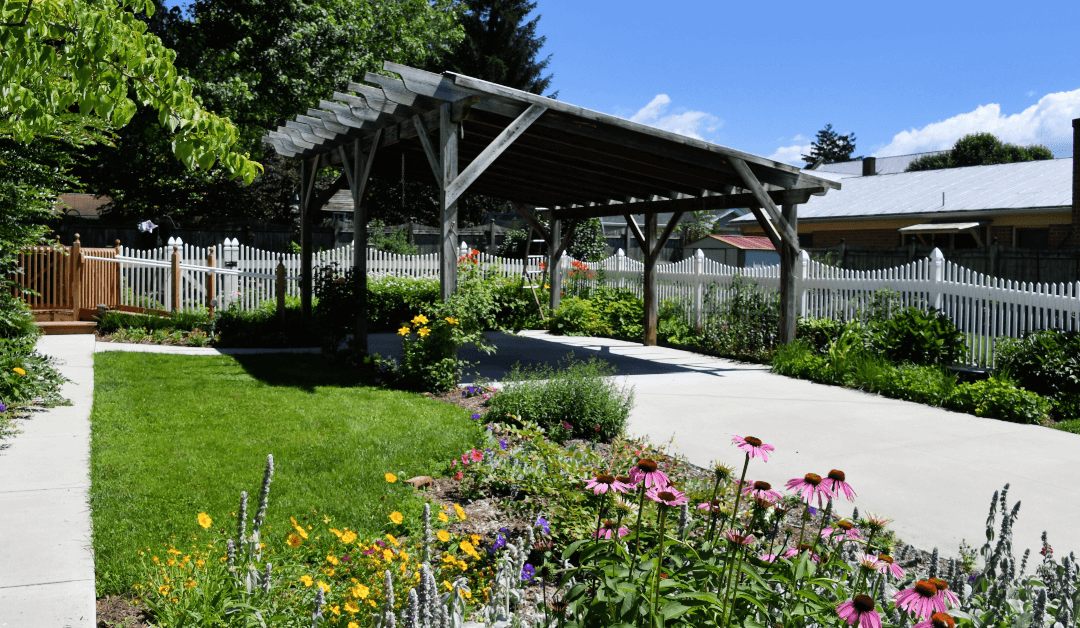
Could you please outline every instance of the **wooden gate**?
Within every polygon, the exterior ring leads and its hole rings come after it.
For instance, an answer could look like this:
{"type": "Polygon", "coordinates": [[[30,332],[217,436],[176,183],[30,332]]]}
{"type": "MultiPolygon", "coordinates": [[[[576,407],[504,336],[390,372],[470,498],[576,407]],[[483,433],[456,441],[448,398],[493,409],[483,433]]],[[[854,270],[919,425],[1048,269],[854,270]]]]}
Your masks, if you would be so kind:
{"type": "Polygon", "coordinates": [[[119,264],[93,259],[84,259],[87,254],[96,257],[116,258],[118,248],[94,248],[82,249],[78,233],[72,246],[53,245],[32,247],[19,253],[19,265],[24,271],[15,277],[16,293],[35,311],[35,319],[39,321],[68,321],[92,319],[100,303],[114,308],[120,303],[120,273],[119,264]]]}

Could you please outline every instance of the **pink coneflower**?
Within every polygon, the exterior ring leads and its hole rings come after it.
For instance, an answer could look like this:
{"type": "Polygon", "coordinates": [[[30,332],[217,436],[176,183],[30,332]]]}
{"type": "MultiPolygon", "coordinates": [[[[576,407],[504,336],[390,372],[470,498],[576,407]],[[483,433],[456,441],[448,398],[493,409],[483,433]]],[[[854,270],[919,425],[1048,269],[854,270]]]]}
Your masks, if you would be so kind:
{"type": "Polygon", "coordinates": [[[819,508],[823,507],[824,501],[830,497],[829,491],[823,485],[823,480],[819,475],[812,473],[808,473],[802,478],[793,478],[786,483],[786,487],[791,490],[800,495],[807,504],[811,504],[816,496],[819,508]]]}
{"type": "Polygon", "coordinates": [[[585,489],[593,491],[597,495],[606,494],[609,490],[615,493],[622,493],[631,490],[633,487],[618,481],[614,476],[603,474],[599,474],[593,479],[587,481],[585,489]]]}
{"type": "Polygon", "coordinates": [[[763,562],[769,563],[773,563],[777,560],[778,556],[775,554],[765,554],[759,557],[763,562]]]}
{"type": "Polygon", "coordinates": [[[859,557],[859,564],[869,570],[876,570],[880,567],[881,563],[878,557],[870,554],[861,554],[859,557]]]}
{"type": "Polygon", "coordinates": [[[642,459],[629,470],[629,477],[632,483],[637,484],[644,481],[646,488],[656,488],[661,489],[667,487],[670,481],[667,475],[658,469],[657,463],[651,459],[642,459]]]}
{"type": "Polygon", "coordinates": [[[929,580],[938,590],[938,599],[948,607],[958,606],[960,602],[955,593],[949,590],[948,583],[944,580],[937,578],[929,578],[929,580]]]}
{"type": "Polygon", "coordinates": [[[780,501],[782,497],[779,492],[773,490],[770,483],[763,481],[756,481],[742,489],[745,496],[768,501],[770,506],[774,503],[780,501]]]}
{"type": "Polygon", "coordinates": [[[820,563],[820,557],[812,551],[812,546],[808,544],[799,544],[798,547],[789,548],[782,556],[783,558],[790,559],[797,557],[801,552],[805,551],[809,553],[813,562],[820,563]]]}
{"type": "Polygon", "coordinates": [[[929,620],[916,624],[915,624],[913,628],[955,628],[955,619],[946,613],[940,612],[932,614],[929,620]]]}
{"type": "Polygon", "coordinates": [[[879,563],[878,572],[891,574],[895,578],[902,581],[906,575],[904,569],[897,565],[892,557],[886,554],[882,554],[878,556],[879,563]]]}
{"type": "Polygon", "coordinates": [[[748,453],[750,458],[755,458],[760,456],[766,463],[768,459],[768,452],[775,450],[774,446],[764,443],[758,438],[751,436],[741,437],[743,436],[733,435],[733,443],[740,449],[748,453]]]}
{"type": "Polygon", "coordinates": [[[848,625],[854,624],[860,628],[881,628],[881,617],[875,609],[875,602],[873,598],[860,594],[855,596],[852,600],[839,605],[837,609],[838,616],[846,621],[848,625]]]}
{"type": "Polygon", "coordinates": [[[855,493],[849,484],[845,482],[846,477],[845,472],[834,469],[829,472],[827,476],[822,482],[833,498],[839,498],[841,490],[848,501],[854,501],[855,493]]]}
{"type": "Polygon", "coordinates": [[[676,506],[680,506],[688,503],[688,497],[683,493],[672,487],[667,487],[662,490],[655,487],[646,492],[646,496],[659,504],[672,507],[676,506]]]}
{"type": "Polygon", "coordinates": [[[933,583],[927,580],[920,580],[911,588],[898,592],[894,597],[896,607],[908,612],[914,613],[919,619],[929,619],[933,613],[945,612],[946,608],[942,599],[938,597],[938,589],[933,583]]]}
{"type": "Polygon", "coordinates": [[[823,529],[821,533],[824,537],[828,538],[832,537],[834,533],[842,535],[840,540],[849,541],[863,541],[861,535],[851,522],[847,520],[840,520],[834,525],[837,527],[827,527],[823,529]]]}
{"type": "Polygon", "coordinates": [[[594,538],[599,539],[612,539],[616,534],[619,539],[625,536],[630,532],[629,529],[623,526],[617,526],[615,521],[606,520],[598,531],[594,534],[594,538]]]}
{"type": "Polygon", "coordinates": [[[723,537],[734,545],[740,545],[745,546],[750,545],[757,541],[756,539],[752,534],[739,532],[733,529],[729,529],[723,533],[723,537]]]}
{"type": "Polygon", "coordinates": [[[722,504],[720,499],[714,499],[708,502],[702,502],[697,505],[697,509],[705,510],[711,512],[722,512],[722,504]]]}

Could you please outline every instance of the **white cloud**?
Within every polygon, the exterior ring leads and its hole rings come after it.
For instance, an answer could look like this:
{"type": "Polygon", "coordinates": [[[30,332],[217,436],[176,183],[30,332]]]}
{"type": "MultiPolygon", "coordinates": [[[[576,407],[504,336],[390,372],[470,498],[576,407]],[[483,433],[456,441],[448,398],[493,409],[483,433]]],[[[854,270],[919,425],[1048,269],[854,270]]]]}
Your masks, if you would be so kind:
{"type": "Polygon", "coordinates": [[[798,134],[792,138],[792,141],[798,142],[801,141],[806,141],[808,138],[805,137],[800,134],[798,134]]]}
{"type": "Polygon", "coordinates": [[[676,133],[697,139],[704,139],[701,132],[713,132],[722,125],[722,120],[706,112],[686,110],[680,113],[665,115],[671,102],[670,96],[663,94],[659,94],[630,118],[631,121],[649,125],[664,130],[676,133]]]}
{"type": "MultiPolygon", "coordinates": [[[[810,154],[812,145],[795,145],[780,147],[772,154],[767,157],[769,159],[780,162],[788,163],[801,166],[806,164],[801,157],[805,154],[810,154]]],[[[801,136],[797,136],[793,139],[797,139],[801,136]]]]}
{"type": "Polygon", "coordinates": [[[1064,138],[1072,135],[1071,120],[1080,116],[1080,89],[1072,91],[1055,93],[1044,96],[1035,104],[1016,114],[1003,115],[999,104],[983,105],[970,112],[957,115],[943,121],[930,124],[920,129],[914,129],[896,134],[890,143],[874,153],[875,156],[889,156],[948,149],[960,138],[970,133],[991,132],[1003,141],[1023,145],[1064,138]]]}
{"type": "Polygon", "coordinates": [[[1029,91],[1028,91],[1026,95],[1029,97],[1031,97],[1035,95],[1036,93],[1035,91],[1031,90],[1029,91]]]}

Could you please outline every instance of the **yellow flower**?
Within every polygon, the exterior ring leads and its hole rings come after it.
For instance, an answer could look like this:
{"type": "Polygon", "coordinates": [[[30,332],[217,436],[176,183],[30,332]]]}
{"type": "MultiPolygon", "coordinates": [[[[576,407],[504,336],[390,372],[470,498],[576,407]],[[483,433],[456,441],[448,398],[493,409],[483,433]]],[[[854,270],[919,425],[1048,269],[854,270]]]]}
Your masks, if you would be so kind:
{"type": "Polygon", "coordinates": [[[468,599],[471,599],[471,592],[467,590],[463,589],[459,589],[459,594],[468,599]]]}
{"type": "Polygon", "coordinates": [[[182,552],[174,548],[170,548],[167,552],[167,553],[175,555],[180,555],[183,553],[182,552]]]}
{"type": "Polygon", "coordinates": [[[332,554],[327,556],[326,560],[332,565],[336,566],[339,564],[339,560],[334,556],[332,554]]]}
{"type": "Polygon", "coordinates": [[[445,512],[439,512],[437,516],[438,516],[438,520],[444,523],[448,522],[448,518],[445,512]]]}
{"type": "Polygon", "coordinates": [[[25,376],[27,372],[23,369],[19,367],[14,367],[13,370],[16,373],[21,376],[25,376]]]}
{"type": "Polygon", "coordinates": [[[427,323],[430,321],[423,314],[419,314],[414,317],[411,321],[413,325],[422,325],[427,323]]]}
{"type": "Polygon", "coordinates": [[[327,515],[324,514],[323,516],[323,520],[324,524],[329,524],[331,520],[331,518],[327,515]]]}
{"type": "Polygon", "coordinates": [[[458,517],[462,521],[466,519],[466,515],[464,511],[461,506],[455,503],[454,506],[455,511],[458,517]]]}
{"type": "Polygon", "coordinates": [[[453,317],[448,317],[444,320],[446,320],[446,322],[452,325],[456,325],[459,323],[458,319],[457,319],[453,317]]]}
{"type": "Polygon", "coordinates": [[[308,575],[304,575],[300,577],[300,581],[307,587],[312,587],[314,580],[308,575]]]}
{"type": "Polygon", "coordinates": [[[290,534],[287,541],[288,545],[294,549],[298,548],[302,543],[301,537],[298,534],[294,533],[290,534]]]}
{"type": "Polygon", "coordinates": [[[468,568],[468,564],[463,561],[458,561],[454,564],[462,571],[466,571],[468,568]]]}
{"type": "Polygon", "coordinates": [[[344,544],[348,544],[356,540],[357,536],[354,532],[350,531],[346,531],[340,538],[344,544]]]}
{"type": "MultiPolygon", "coordinates": [[[[344,609],[351,614],[355,614],[359,612],[360,608],[358,604],[354,601],[350,600],[344,604],[344,609]]],[[[355,623],[351,623],[351,625],[356,625],[355,623]]]]}
{"type": "Polygon", "coordinates": [[[396,475],[390,472],[389,472],[384,475],[385,480],[389,483],[393,483],[397,481],[397,479],[398,479],[396,475]]]}
{"type": "Polygon", "coordinates": [[[401,524],[403,521],[403,516],[399,511],[394,511],[389,515],[389,519],[395,524],[401,524]]]}
{"type": "Polygon", "coordinates": [[[308,532],[303,527],[298,524],[294,518],[290,518],[293,524],[294,528],[301,538],[306,539],[308,538],[308,532]]]}
{"type": "Polygon", "coordinates": [[[317,584],[318,584],[318,587],[322,589],[325,593],[329,593],[330,591],[330,586],[324,582],[320,580],[317,584]]]}
{"type": "Polygon", "coordinates": [[[374,599],[368,599],[367,602],[371,607],[376,607],[377,605],[374,599]]]}
{"type": "Polygon", "coordinates": [[[467,554],[479,560],[479,556],[474,547],[470,542],[466,541],[459,542],[459,548],[467,554]]]}
{"type": "Polygon", "coordinates": [[[335,615],[340,615],[341,611],[340,610],[340,606],[335,604],[335,605],[330,606],[330,611],[335,615]]]}
{"type": "Polygon", "coordinates": [[[169,592],[170,588],[168,585],[161,585],[163,586],[159,587],[158,591],[160,595],[165,595],[169,592]]]}
{"type": "MultiPolygon", "coordinates": [[[[359,628],[359,625],[355,622],[350,622],[347,628],[359,628]]],[[[346,610],[348,610],[348,603],[346,606],[346,610]]]]}
{"type": "Polygon", "coordinates": [[[420,337],[423,338],[430,334],[430,329],[427,327],[422,327],[417,332],[420,337]]]}
{"type": "Polygon", "coordinates": [[[476,534],[471,534],[470,537],[474,545],[479,545],[481,540],[480,536],[476,534]]]}
{"type": "Polygon", "coordinates": [[[453,588],[451,584],[448,580],[444,580],[443,583],[444,587],[448,590],[446,591],[451,591],[453,588]]]}
{"type": "Polygon", "coordinates": [[[447,542],[451,539],[449,533],[445,530],[440,530],[437,534],[438,539],[443,542],[447,542]]]}
{"type": "Polygon", "coordinates": [[[334,529],[329,529],[329,532],[333,533],[336,536],[340,539],[342,538],[342,533],[340,530],[334,529]]]}
{"type": "Polygon", "coordinates": [[[199,524],[202,528],[207,529],[212,525],[212,519],[204,512],[199,513],[197,518],[199,524]]]}
{"type": "Polygon", "coordinates": [[[411,329],[407,326],[403,326],[396,332],[400,335],[404,336],[409,334],[411,329]]]}
{"type": "Polygon", "coordinates": [[[383,556],[384,560],[388,561],[388,562],[393,560],[394,555],[391,549],[384,549],[383,552],[383,556]]]}
{"type": "Polygon", "coordinates": [[[336,570],[332,568],[328,568],[323,570],[324,574],[329,577],[335,576],[336,570]]]}
{"type": "Polygon", "coordinates": [[[389,541],[396,546],[400,546],[400,544],[398,540],[392,535],[387,533],[386,537],[388,541],[389,541]]]}
{"type": "Polygon", "coordinates": [[[369,588],[365,585],[359,584],[351,589],[351,593],[355,598],[360,599],[366,599],[369,594],[369,588]]]}

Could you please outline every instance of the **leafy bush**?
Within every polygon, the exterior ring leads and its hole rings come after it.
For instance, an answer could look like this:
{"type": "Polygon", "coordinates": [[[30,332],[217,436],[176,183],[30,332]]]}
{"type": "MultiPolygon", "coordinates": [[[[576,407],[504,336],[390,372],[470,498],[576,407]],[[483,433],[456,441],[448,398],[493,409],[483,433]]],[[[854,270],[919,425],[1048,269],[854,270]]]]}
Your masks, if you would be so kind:
{"type": "Polygon", "coordinates": [[[1059,420],[1080,419],[1080,333],[1044,330],[1029,333],[1020,339],[999,339],[997,347],[995,374],[999,375],[1007,373],[1025,388],[1048,398],[1054,406],[1054,416],[1059,420]]]}
{"type": "Polygon", "coordinates": [[[566,297],[549,322],[549,329],[556,334],[575,336],[609,336],[639,339],[643,336],[642,322],[643,314],[642,300],[629,290],[604,287],[592,289],[588,298],[578,297],[566,297]]]}
{"type": "Polygon", "coordinates": [[[204,309],[179,311],[166,316],[115,311],[108,311],[97,318],[97,331],[106,334],[110,334],[120,329],[129,328],[141,328],[149,331],[158,330],[167,330],[192,331],[196,329],[205,330],[211,327],[212,322],[208,312],[204,309]]]}
{"type": "Polygon", "coordinates": [[[397,330],[403,322],[407,321],[417,312],[425,309],[440,298],[440,285],[438,279],[388,276],[368,279],[368,330],[373,333],[397,330]]]}
{"type": "Polygon", "coordinates": [[[416,255],[420,251],[417,246],[408,242],[407,230],[400,228],[392,228],[387,231],[384,223],[378,219],[372,219],[368,225],[369,241],[377,250],[386,251],[401,255],[416,255]]]}
{"type": "Polygon", "coordinates": [[[813,349],[808,340],[801,338],[790,343],[777,347],[772,359],[772,372],[791,377],[819,381],[823,381],[828,363],[828,359],[813,349]]]}
{"type": "MultiPolygon", "coordinates": [[[[59,393],[61,385],[68,380],[62,376],[56,368],[55,360],[36,351],[35,344],[40,334],[39,328],[35,325],[32,311],[22,300],[5,291],[0,291],[0,403],[7,407],[27,404],[36,400],[50,406],[64,401],[59,393]]],[[[6,421],[0,421],[0,434],[7,432],[6,421]]]]}
{"type": "Polygon", "coordinates": [[[910,307],[895,314],[890,318],[874,324],[874,341],[890,360],[898,362],[909,362],[920,365],[949,365],[954,363],[965,351],[964,336],[956,327],[948,316],[936,311],[926,312],[914,307],[910,307]]]}
{"type": "Polygon", "coordinates": [[[985,380],[957,385],[953,395],[949,400],[948,406],[958,410],[976,415],[1024,423],[1037,423],[1047,416],[1051,406],[1049,402],[1035,393],[1016,387],[1009,383],[995,377],[985,380]]]}
{"type": "Polygon", "coordinates": [[[684,300],[676,299],[667,299],[660,303],[658,309],[658,323],[657,328],[658,338],[666,342],[677,344],[687,344],[693,342],[697,332],[687,319],[687,304],[684,300]]]}
{"type": "Polygon", "coordinates": [[[633,404],[633,391],[629,388],[621,388],[608,378],[615,374],[615,368],[594,356],[585,361],[574,361],[572,352],[560,362],[558,370],[546,365],[524,368],[517,364],[506,377],[504,389],[489,400],[490,412],[488,418],[495,421],[513,423],[527,421],[542,426],[554,441],[563,442],[571,438],[608,441],[621,434],[633,404]]]}
{"type": "MultiPolygon", "coordinates": [[[[737,275],[733,280],[728,298],[718,306],[706,311],[705,322],[697,343],[704,348],[726,356],[760,362],[768,361],[778,345],[779,312],[775,297],[753,282],[737,275]]],[[[714,299],[711,287],[704,303],[713,303],[714,299]]]]}
{"type": "Polygon", "coordinates": [[[309,324],[302,319],[299,298],[287,298],[283,319],[279,319],[276,310],[276,305],[267,301],[254,310],[244,311],[234,307],[218,312],[215,316],[215,329],[218,339],[214,345],[220,347],[236,348],[259,347],[268,348],[301,347],[319,346],[320,339],[309,324]]]}
{"type": "Polygon", "coordinates": [[[577,297],[569,297],[562,300],[558,309],[553,313],[549,323],[549,329],[553,334],[572,336],[604,336],[611,335],[611,329],[602,318],[595,304],[589,299],[577,297]]]}
{"type": "Polygon", "coordinates": [[[830,343],[840,336],[844,328],[844,322],[827,318],[799,318],[796,325],[796,337],[807,341],[812,348],[819,354],[825,354],[830,343]]]}

